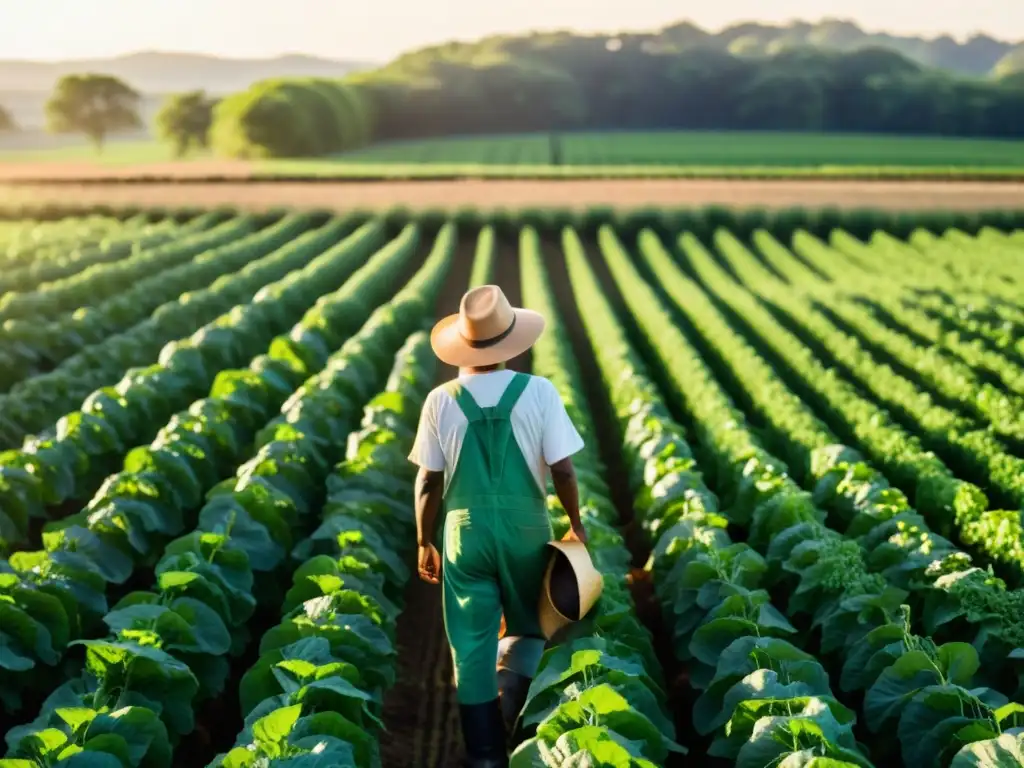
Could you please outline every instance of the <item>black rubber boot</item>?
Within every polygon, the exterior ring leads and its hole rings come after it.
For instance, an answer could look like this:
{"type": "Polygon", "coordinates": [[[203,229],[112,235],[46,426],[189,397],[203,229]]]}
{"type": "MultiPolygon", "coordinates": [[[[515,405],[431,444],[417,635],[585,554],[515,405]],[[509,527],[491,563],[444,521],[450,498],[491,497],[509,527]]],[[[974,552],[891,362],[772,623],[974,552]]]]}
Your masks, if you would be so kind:
{"type": "Polygon", "coordinates": [[[508,764],[507,737],[499,699],[484,704],[459,706],[461,726],[467,755],[463,768],[507,768],[508,764]]]}
{"type": "Polygon", "coordinates": [[[526,702],[532,679],[508,669],[499,669],[498,675],[499,699],[507,733],[511,740],[514,735],[516,724],[520,714],[526,702]]]}

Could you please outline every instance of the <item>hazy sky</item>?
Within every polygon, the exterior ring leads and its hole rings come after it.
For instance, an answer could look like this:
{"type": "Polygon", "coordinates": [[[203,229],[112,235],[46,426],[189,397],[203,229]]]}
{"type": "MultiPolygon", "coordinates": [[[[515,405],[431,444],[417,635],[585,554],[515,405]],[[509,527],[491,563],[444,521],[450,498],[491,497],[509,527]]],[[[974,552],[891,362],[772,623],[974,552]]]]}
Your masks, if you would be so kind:
{"type": "Polygon", "coordinates": [[[738,20],[787,21],[796,18],[817,21],[829,7],[829,14],[852,19],[868,29],[931,35],[950,33],[959,38],[980,30],[1001,38],[1024,39],[1024,0],[741,0],[703,0],[697,3],[668,0],[0,0],[0,59],[57,59],[114,55],[141,50],[197,51],[240,57],[299,52],[336,58],[383,60],[416,46],[452,39],[471,39],[491,33],[560,28],[594,31],[654,28],[686,17],[713,30],[738,20]]]}

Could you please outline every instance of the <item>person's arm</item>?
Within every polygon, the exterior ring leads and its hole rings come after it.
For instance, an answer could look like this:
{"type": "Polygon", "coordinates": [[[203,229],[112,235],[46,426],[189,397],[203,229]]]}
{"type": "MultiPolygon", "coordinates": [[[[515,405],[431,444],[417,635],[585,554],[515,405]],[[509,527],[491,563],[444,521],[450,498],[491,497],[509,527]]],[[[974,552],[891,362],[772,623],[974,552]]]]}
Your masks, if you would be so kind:
{"type": "Polygon", "coordinates": [[[579,493],[575,469],[571,457],[585,446],[583,441],[571,420],[556,387],[547,379],[542,379],[540,384],[545,401],[543,424],[543,455],[551,473],[551,479],[560,502],[570,519],[571,530],[569,537],[586,543],[586,533],[581,521],[579,507],[579,493]]]}
{"type": "Polygon", "coordinates": [[[587,536],[581,520],[579,509],[579,494],[574,466],[570,457],[567,457],[550,466],[552,481],[558,498],[569,517],[570,521],[572,537],[584,543],[587,543],[587,536]]]}
{"type": "Polygon", "coordinates": [[[422,580],[435,584],[439,583],[441,566],[440,555],[433,542],[433,536],[443,495],[444,472],[435,472],[422,468],[418,471],[415,486],[415,505],[417,529],[419,575],[422,580]]]}
{"type": "Polygon", "coordinates": [[[409,457],[418,467],[414,490],[414,504],[417,527],[418,561],[419,578],[427,582],[437,584],[440,580],[441,562],[439,553],[433,543],[433,537],[443,496],[445,459],[436,429],[436,393],[431,393],[423,407],[414,445],[409,457]]]}

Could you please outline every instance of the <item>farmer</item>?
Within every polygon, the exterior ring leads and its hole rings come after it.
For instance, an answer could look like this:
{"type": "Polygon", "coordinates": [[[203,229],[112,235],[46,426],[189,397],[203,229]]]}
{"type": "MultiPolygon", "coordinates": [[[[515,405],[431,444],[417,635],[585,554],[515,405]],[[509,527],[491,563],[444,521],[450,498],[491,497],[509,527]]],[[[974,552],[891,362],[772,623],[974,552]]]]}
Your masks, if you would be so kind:
{"type": "Polygon", "coordinates": [[[512,307],[499,286],[488,285],[470,291],[462,299],[459,314],[442,319],[432,330],[432,348],[439,359],[460,369],[458,378],[434,390],[426,399],[410,460],[419,467],[415,490],[420,579],[433,584],[443,583],[444,620],[453,660],[462,729],[470,768],[507,766],[506,720],[520,711],[545,644],[538,620],[538,603],[553,534],[546,506],[546,473],[550,470],[554,488],[571,522],[570,540],[587,541],[580,517],[575,471],[570,457],[583,447],[583,441],[573,425],[554,385],[546,379],[505,369],[505,362],[527,351],[544,331],[544,318],[535,312],[512,307]],[[504,616],[506,631],[503,643],[501,700],[498,681],[499,630],[504,616]],[[437,517],[443,501],[446,512],[438,537],[437,517]]]}

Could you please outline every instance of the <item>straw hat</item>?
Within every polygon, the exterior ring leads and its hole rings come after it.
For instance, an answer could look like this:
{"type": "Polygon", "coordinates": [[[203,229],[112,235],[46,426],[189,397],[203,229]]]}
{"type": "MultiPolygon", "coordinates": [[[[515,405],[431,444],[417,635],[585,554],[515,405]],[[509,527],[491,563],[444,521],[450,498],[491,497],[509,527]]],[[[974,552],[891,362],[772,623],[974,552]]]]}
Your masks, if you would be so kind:
{"type": "Polygon", "coordinates": [[[445,363],[461,368],[493,365],[508,361],[526,351],[537,341],[545,327],[544,317],[530,310],[512,307],[500,287],[493,285],[485,285],[469,291],[463,296],[458,314],[448,316],[437,323],[431,334],[431,343],[436,356],[445,363]]]}
{"type": "Polygon", "coordinates": [[[545,573],[539,608],[539,618],[543,635],[549,640],[562,628],[585,617],[600,597],[603,586],[602,577],[593,564],[585,545],[578,541],[559,541],[548,544],[554,551],[545,573]]]}

